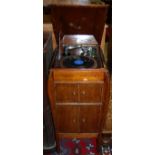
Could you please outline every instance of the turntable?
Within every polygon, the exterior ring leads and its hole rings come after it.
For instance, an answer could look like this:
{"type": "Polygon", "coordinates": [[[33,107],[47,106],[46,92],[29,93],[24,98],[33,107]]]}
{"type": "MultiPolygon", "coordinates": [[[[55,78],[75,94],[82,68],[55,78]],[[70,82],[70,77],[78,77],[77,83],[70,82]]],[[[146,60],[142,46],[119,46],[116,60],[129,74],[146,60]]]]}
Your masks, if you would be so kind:
{"type": "Polygon", "coordinates": [[[68,57],[64,57],[61,61],[61,67],[70,68],[95,68],[97,67],[97,63],[95,59],[90,57],[84,56],[66,56],[68,57]]]}
{"type": "Polygon", "coordinates": [[[75,68],[79,69],[86,68],[102,68],[103,66],[103,64],[101,60],[101,56],[99,50],[99,46],[94,36],[92,35],[64,35],[64,36],[61,41],[60,39],[58,51],[56,57],[55,56],[54,68],[75,68]]]}

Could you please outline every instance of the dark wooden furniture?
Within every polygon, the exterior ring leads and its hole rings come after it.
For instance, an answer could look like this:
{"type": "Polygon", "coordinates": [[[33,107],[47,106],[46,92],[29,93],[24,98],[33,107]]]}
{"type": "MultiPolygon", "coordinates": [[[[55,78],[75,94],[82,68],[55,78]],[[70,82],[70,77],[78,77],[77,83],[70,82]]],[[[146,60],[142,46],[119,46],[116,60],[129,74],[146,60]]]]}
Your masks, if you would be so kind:
{"type": "Polygon", "coordinates": [[[44,14],[45,20],[49,22],[52,22],[54,30],[54,32],[56,36],[57,44],[58,42],[58,37],[59,33],[64,34],[93,34],[97,40],[100,45],[102,37],[104,27],[107,17],[108,5],[104,3],[99,4],[97,3],[93,3],[92,4],[90,0],[82,0],[84,1],[78,0],[44,0],[44,5],[49,7],[48,8],[47,14],[44,14]],[[52,13],[50,15],[49,11],[50,12],[52,13]]]}
{"type": "MultiPolygon", "coordinates": [[[[51,19],[53,24],[55,34],[60,34],[59,33],[59,31],[62,35],[65,34],[93,34],[97,40],[100,45],[102,37],[105,22],[106,18],[105,19],[107,11],[107,10],[105,5],[97,7],[82,6],[76,7],[78,6],[71,7],[73,6],[68,6],[62,7],[64,6],[59,6],[53,5],[51,11],[54,12],[54,13],[51,19]]],[[[56,37],[58,43],[58,35],[56,37]]]]}
{"type": "MultiPolygon", "coordinates": [[[[56,130],[56,134],[57,144],[59,143],[59,139],[65,137],[79,138],[86,137],[99,137],[105,125],[105,121],[108,108],[109,98],[109,75],[107,69],[102,67],[98,68],[90,68],[88,69],[84,68],[80,69],[68,68],[55,68],[53,67],[50,71],[48,82],[48,92],[50,100],[53,117],[56,130]]],[[[78,0],[73,3],[65,3],[61,1],[57,3],[59,1],[54,1],[50,4],[51,10],[51,19],[58,46],[59,38],[58,36],[66,34],[93,34],[100,45],[104,27],[105,21],[106,21],[107,5],[103,4],[91,4],[85,1],[85,3],[81,4],[78,0]]]]}

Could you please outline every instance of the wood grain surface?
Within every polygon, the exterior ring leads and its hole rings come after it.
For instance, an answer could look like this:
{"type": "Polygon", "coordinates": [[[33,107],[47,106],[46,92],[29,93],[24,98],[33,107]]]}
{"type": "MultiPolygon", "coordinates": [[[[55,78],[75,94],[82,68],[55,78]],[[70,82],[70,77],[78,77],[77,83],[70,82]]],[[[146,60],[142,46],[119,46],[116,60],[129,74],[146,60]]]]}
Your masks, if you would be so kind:
{"type": "Polygon", "coordinates": [[[104,69],[52,69],[51,73],[50,71],[50,76],[53,76],[53,80],[56,81],[86,81],[84,82],[91,81],[103,81],[104,79],[104,69]]]}

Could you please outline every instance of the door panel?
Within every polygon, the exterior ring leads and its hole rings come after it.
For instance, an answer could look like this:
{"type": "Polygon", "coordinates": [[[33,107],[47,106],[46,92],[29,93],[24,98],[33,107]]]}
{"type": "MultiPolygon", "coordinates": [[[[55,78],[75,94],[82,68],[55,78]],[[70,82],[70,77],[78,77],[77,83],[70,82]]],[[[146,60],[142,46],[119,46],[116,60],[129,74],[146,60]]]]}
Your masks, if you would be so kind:
{"type": "Polygon", "coordinates": [[[55,84],[55,97],[56,103],[66,103],[77,102],[78,98],[78,94],[77,85],[75,84],[68,84],[62,83],[64,84],[55,84]]]}
{"type": "Polygon", "coordinates": [[[80,102],[85,103],[101,103],[102,101],[101,95],[102,93],[102,84],[79,84],[79,95],[80,93],[79,98],[80,102]]]}
{"type": "Polygon", "coordinates": [[[80,106],[80,119],[79,117],[80,123],[80,132],[98,132],[100,128],[101,111],[101,106],[80,106]]]}
{"type": "Polygon", "coordinates": [[[57,106],[56,109],[56,128],[57,132],[65,132],[70,133],[79,132],[79,120],[78,116],[79,112],[79,107],[77,106],[57,106]]]}

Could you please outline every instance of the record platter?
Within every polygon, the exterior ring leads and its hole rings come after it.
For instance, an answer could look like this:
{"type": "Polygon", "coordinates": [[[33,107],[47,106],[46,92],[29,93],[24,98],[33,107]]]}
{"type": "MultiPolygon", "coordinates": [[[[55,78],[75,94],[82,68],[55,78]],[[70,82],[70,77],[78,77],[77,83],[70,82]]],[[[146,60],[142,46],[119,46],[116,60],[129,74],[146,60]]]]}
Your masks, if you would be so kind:
{"type": "Polygon", "coordinates": [[[97,63],[95,59],[90,57],[82,56],[66,56],[68,57],[64,57],[61,61],[61,67],[74,68],[95,68],[97,67],[97,63]]]}

